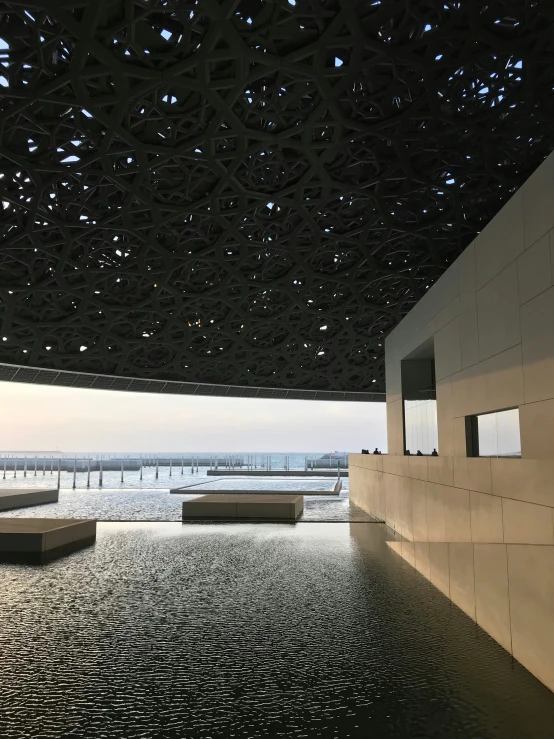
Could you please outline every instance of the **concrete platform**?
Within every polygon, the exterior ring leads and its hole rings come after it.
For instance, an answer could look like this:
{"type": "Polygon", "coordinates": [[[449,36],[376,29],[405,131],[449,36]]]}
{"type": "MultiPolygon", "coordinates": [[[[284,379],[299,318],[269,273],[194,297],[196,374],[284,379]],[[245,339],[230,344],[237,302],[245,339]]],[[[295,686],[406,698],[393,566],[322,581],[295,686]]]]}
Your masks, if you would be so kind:
{"type": "Polygon", "coordinates": [[[59,492],[57,489],[12,489],[0,490],[0,511],[10,510],[14,509],[27,507],[56,502],[58,502],[59,492]]]}
{"type": "MultiPolygon", "coordinates": [[[[205,472],[209,476],[216,476],[220,477],[237,476],[250,477],[248,476],[265,477],[337,477],[337,469],[322,469],[314,471],[294,470],[236,470],[222,469],[218,470],[212,469],[205,472]]],[[[340,469],[340,477],[348,477],[348,470],[340,469]]]]}
{"type": "MultiPolygon", "coordinates": [[[[241,490],[220,488],[222,489],[211,489],[205,494],[215,495],[256,495],[265,496],[269,495],[273,496],[277,495],[288,496],[338,496],[340,492],[336,492],[332,489],[326,491],[322,490],[255,490],[249,489],[241,490]]],[[[196,494],[200,492],[193,486],[185,486],[181,488],[170,489],[170,493],[175,494],[196,494]]]]}
{"type": "Polygon", "coordinates": [[[303,511],[303,495],[294,496],[278,494],[272,495],[239,494],[235,496],[230,494],[207,494],[193,500],[183,502],[182,516],[184,520],[252,520],[275,521],[295,521],[303,511]]]}
{"type": "Polygon", "coordinates": [[[18,562],[43,563],[93,544],[96,538],[96,521],[79,519],[44,519],[6,518],[0,520],[0,561],[18,562]]]}

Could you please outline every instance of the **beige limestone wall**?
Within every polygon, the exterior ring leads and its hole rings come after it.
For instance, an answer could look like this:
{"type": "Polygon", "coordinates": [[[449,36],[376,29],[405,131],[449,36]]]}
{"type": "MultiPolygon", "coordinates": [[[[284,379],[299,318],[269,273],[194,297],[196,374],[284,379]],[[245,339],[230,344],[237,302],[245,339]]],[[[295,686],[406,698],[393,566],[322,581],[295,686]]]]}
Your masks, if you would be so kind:
{"type": "Polygon", "coordinates": [[[541,680],[554,691],[554,156],[550,155],[387,338],[385,344],[387,399],[388,455],[350,455],[350,500],[384,522],[404,538],[389,545],[442,591],[541,680]],[[439,457],[404,456],[401,361],[433,339],[435,356],[439,457]],[[519,407],[522,459],[467,458],[464,417],[514,407],[519,407]]]}
{"type": "Polygon", "coordinates": [[[447,457],[429,457],[350,454],[349,459],[350,498],[352,502],[383,521],[403,537],[404,541],[391,541],[390,546],[438,588],[548,687],[554,691],[554,461],[447,457]]]}
{"type": "Polygon", "coordinates": [[[385,343],[387,396],[388,448],[390,454],[403,454],[400,362],[430,337],[434,336],[438,410],[439,454],[456,457],[465,456],[464,416],[519,406],[523,459],[554,459],[554,158],[552,154],[477,237],[387,338],[385,343]]]}

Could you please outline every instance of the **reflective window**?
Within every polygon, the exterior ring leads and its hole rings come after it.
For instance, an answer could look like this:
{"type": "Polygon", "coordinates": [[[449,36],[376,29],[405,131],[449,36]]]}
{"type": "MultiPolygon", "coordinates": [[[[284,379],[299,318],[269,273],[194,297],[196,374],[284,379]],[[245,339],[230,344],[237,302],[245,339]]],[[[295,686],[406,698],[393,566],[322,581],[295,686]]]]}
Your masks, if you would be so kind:
{"type": "Polygon", "coordinates": [[[419,451],[426,455],[432,454],[434,450],[438,451],[437,399],[422,399],[418,400],[404,400],[405,447],[411,454],[415,454],[419,451]]]}
{"type": "Polygon", "coordinates": [[[514,409],[477,416],[478,450],[478,455],[486,457],[521,457],[521,450],[519,416],[519,409],[514,409]]]}

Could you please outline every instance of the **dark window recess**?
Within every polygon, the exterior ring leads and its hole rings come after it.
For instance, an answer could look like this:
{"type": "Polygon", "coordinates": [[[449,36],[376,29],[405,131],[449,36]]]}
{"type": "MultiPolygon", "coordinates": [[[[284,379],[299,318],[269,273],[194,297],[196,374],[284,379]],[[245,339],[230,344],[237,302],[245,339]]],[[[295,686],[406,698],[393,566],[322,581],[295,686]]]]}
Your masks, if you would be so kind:
{"type": "Polygon", "coordinates": [[[434,356],[418,359],[402,360],[401,371],[403,402],[404,432],[404,448],[406,453],[429,455],[438,452],[438,435],[436,389],[434,365],[434,356]]]}

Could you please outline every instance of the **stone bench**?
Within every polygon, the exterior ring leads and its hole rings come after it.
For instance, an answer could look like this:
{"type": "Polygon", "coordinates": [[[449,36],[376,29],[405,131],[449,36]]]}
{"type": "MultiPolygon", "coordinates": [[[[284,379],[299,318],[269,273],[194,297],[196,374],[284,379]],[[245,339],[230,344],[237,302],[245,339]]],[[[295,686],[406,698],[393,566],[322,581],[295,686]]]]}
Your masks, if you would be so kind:
{"type": "Polygon", "coordinates": [[[96,538],[96,520],[64,519],[14,518],[0,518],[0,561],[20,561],[32,563],[43,563],[93,544],[96,538]]]}
{"type": "Polygon", "coordinates": [[[206,520],[252,520],[279,521],[295,521],[303,511],[303,496],[282,494],[273,495],[263,494],[208,494],[182,503],[182,512],[183,520],[201,519],[206,520]]]}
{"type": "Polygon", "coordinates": [[[56,489],[12,489],[0,490],[0,511],[2,511],[51,503],[58,502],[60,492],[56,489]]]}

